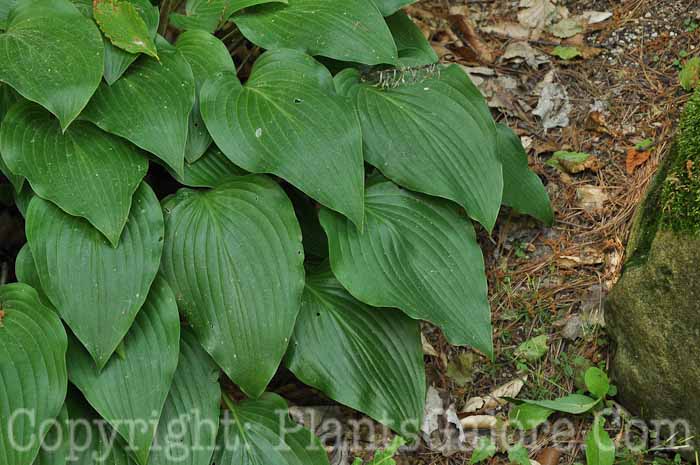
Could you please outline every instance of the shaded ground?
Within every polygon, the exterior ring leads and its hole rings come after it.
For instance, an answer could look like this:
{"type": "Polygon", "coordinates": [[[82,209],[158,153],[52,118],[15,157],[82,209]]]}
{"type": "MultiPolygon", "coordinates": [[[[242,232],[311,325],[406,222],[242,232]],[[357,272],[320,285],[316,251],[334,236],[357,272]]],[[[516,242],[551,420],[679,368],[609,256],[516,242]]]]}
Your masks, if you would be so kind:
{"type": "MultiPolygon", "coordinates": [[[[491,238],[482,234],[490,283],[497,358],[494,364],[477,357],[470,380],[462,387],[447,375],[449,366],[466,351],[448,346],[437,332],[426,328],[426,335],[439,356],[429,357],[431,383],[460,410],[467,398],[486,395],[496,387],[526,373],[528,377],[520,398],[551,398],[576,391],[576,375],[590,363],[606,368],[610,349],[604,330],[603,300],[620,273],[631,217],[658,163],[669,147],[681,107],[688,95],[678,86],[678,66],[700,46],[700,33],[694,25],[700,16],[700,4],[686,0],[578,1],[563,2],[573,15],[592,9],[614,13],[611,19],[590,27],[584,34],[562,41],[596,56],[567,62],[548,55],[550,61],[537,67],[502,59],[504,51],[517,39],[483,30],[506,21],[517,23],[518,2],[500,0],[460,2],[423,1],[408,11],[420,22],[444,61],[467,65],[488,95],[498,118],[517,131],[529,149],[531,166],[545,181],[556,211],[556,224],[550,229],[513,214],[504,214],[491,238]],[[540,119],[531,112],[538,104],[541,83],[548,79],[565,87],[572,105],[568,127],[545,130],[540,119]],[[562,171],[545,164],[555,150],[585,152],[597,157],[589,168],[577,173],[562,171]],[[517,359],[513,353],[520,343],[536,335],[548,335],[549,350],[541,360],[529,364],[517,359]],[[455,24],[450,14],[461,14],[473,24],[480,39],[496,59],[489,63],[455,24]],[[649,154],[627,154],[637,143],[649,138],[655,143],[649,154]],[[637,161],[649,157],[633,170],[626,166],[628,160],[637,161]]],[[[584,462],[580,446],[590,422],[581,418],[576,433],[565,442],[574,447],[561,457],[561,463],[584,462]]],[[[427,450],[405,463],[467,463],[468,454],[457,454],[449,458],[427,450]]],[[[546,34],[536,40],[526,40],[537,51],[547,56],[560,41],[546,34]]],[[[542,433],[529,448],[533,459],[541,448],[564,444],[542,433]]],[[[635,463],[664,460],[665,456],[627,454],[619,459],[635,463]]],[[[621,425],[611,425],[611,437],[621,433],[621,425]]]]}

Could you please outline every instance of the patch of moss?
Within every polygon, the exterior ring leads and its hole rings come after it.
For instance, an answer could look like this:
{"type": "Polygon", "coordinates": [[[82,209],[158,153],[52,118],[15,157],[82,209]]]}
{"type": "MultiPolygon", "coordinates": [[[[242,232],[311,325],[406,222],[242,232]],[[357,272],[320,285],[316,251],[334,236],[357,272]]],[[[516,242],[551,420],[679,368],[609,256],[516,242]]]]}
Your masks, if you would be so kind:
{"type": "Polygon", "coordinates": [[[682,233],[695,234],[700,233],[700,88],[693,96],[686,106],[681,120],[680,131],[676,150],[664,180],[658,205],[661,209],[660,228],[682,233]]]}
{"type": "Polygon", "coordinates": [[[660,164],[659,168],[648,189],[645,197],[641,203],[636,213],[632,227],[627,247],[627,255],[628,257],[625,268],[632,267],[645,263],[654,238],[655,237],[661,221],[661,216],[659,213],[659,206],[664,183],[670,168],[669,160],[675,160],[678,155],[678,144],[674,143],[668,156],[668,160],[664,162],[660,164]]]}

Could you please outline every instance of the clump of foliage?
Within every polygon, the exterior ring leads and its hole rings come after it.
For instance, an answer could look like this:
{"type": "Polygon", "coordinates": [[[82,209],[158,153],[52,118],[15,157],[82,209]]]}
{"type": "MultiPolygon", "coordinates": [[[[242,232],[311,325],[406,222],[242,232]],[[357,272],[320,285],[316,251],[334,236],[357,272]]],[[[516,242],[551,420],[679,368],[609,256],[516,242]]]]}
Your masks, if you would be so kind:
{"type": "Polygon", "coordinates": [[[700,90],[697,90],[686,105],[681,120],[677,145],[662,187],[660,198],[660,203],[662,210],[660,227],[678,232],[695,234],[700,231],[700,90]]]}
{"type": "Polygon", "coordinates": [[[6,465],[60,463],[69,455],[80,463],[106,447],[99,439],[72,453],[69,442],[50,452],[39,447],[48,433],[41,422],[104,419],[120,439],[106,451],[113,463],[167,464],[173,448],[186,453],[186,464],[327,464],[324,450],[310,434],[290,427],[284,399],[265,390],[282,364],[303,382],[411,437],[418,431],[426,399],[419,319],[439,325],[451,343],[471,346],[492,357],[491,327],[484,264],[472,221],[492,230],[502,203],[550,224],[553,214],[540,179],[528,170],[527,157],[515,133],[495,123],[480,93],[458,66],[443,67],[419,30],[400,9],[411,0],[209,0],[165,1],[156,6],[145,0],[14,0],[0,4],[0,150],[2,171],[14,187],[17,206],[25,217],[27,244],[16,259],[17,283],[0,287],[0,390],[0,455],[6,465]],[[237,402],[223,395],[226,412],[221,414],[220,371],[250,399],[237,402]],[[35,421],[19,421],[11,431],[3,426],[22,408],[35,412],[35,421]],[[218,424],[226,417],[241,427],[196,430],[195,419],[218,424]],[[244,58],[229,53],[243,43],[257,46],[244,58]],[[172,421],[184,418],[183,435],[171,438],[172,421]],[[19,451],[13,440],[39,438],[19,451]]]}
{"type": "MultiPolygon", "coordinates": [[[[613,413],[608,407],[607,398],[616,395],[618,389],[610,382],[606,373],[598,367],[589,367],[583,375],[587,393],[576,393],[552,400],[509,399],[515,404],[509,412],[509,425],[514,428],[522,430],[529,430],[535,428],[543,423],[555,412],[577,415],[586,414],[593,414],[592,426],[586,436],[585,443],[586,461],[587,465],[612,465],[615,461],[615,445],[608,433],[604,428],[605,416],[613,413]]],[[[530,462],[525,452],[524,460],[513,462],[526,464],[530,462]]]]}

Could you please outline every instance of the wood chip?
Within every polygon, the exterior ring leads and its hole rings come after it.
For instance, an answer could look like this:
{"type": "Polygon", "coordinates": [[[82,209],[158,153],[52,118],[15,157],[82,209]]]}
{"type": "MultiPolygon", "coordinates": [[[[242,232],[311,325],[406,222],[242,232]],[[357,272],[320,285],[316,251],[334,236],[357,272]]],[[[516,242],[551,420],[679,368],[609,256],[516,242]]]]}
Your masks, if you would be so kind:
{"type": "Polygon", "coordinates": [[[560,450],[556,448],[549,447],[541,450],[536,459],[541,465],[557,465],[562,454],[560,450]]]}
{"type": "Polygon", "coordinates": [[[489,415],[473,415],[461,419],[460,421],[462,428],[466,430],[471,429],[481,429],[488,430],[495,429],[499,422],[497,417],[489,415]]]}

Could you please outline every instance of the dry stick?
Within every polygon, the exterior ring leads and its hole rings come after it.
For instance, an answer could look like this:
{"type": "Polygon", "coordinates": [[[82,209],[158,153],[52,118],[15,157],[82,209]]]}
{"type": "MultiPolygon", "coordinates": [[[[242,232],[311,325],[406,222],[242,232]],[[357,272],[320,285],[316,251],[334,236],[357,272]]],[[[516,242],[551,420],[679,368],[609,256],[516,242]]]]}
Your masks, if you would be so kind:
{"type": "Polygon", "coordinates": [[[449,15],[448,20],[452,28],[461,35],[463,40],[476,54],[479,61],[489,64],[494,63],[494,55],[490,49],[481,39],[475,30],[468,18],[463,15],[449,15]]]}

